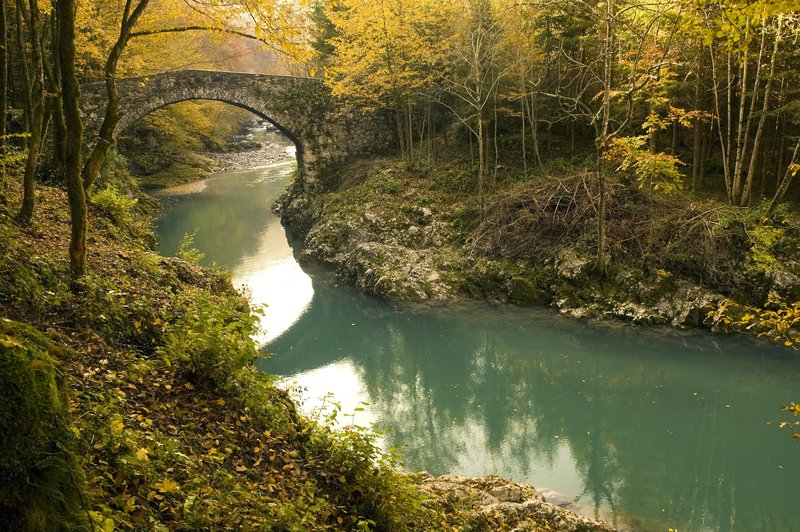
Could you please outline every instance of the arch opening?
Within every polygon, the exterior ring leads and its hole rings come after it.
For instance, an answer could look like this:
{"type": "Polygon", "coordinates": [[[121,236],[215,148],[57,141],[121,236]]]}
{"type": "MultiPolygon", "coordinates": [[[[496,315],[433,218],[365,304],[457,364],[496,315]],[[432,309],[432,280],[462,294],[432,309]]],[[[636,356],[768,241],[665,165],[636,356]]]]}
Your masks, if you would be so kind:
{"type": "Polygon", "coordinates": [[[146,189],[157,189],[194,180],[200,175],[216,170],[256,167],[282,162],[296,161],[300,166],[303,154],[301,142],[289,130],[272,118],[247,106],[224,100],[201,98],[187,98],[125,113],[117,128],[117,144],[119,152],[125,157],[141,186],[146,189]]]}

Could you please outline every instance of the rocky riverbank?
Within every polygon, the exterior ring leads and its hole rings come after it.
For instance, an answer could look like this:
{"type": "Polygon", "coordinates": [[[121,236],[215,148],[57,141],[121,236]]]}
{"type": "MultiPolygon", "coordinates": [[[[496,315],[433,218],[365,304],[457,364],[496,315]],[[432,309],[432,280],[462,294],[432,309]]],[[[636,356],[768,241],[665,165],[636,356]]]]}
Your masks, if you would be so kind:
{"type": "Polygon", "coordinates": [[[480,478],[449,475],[434,477],[424,472],[410,475],[424,493],[437,500],[445,507],[447,513],[466,516],[470,522],[483,523],[483,529],[488,530],[532,531],[537,530],[601,532],[616,530],[608,524],[576,513],[573,503],[550,491],[547,495],[528,485],[512,482],[496,476],[478,477],[480,478]]]}
{"type": "Polygon", "coordinates": [[[500,257],[480,252],[476,247],[471,230],[476,222],[468,218],[469,200],[443,189],[434,179],[405,173],[391,160],[350,168],[339,190],[314,196],[306,194],[285,197],[277,206],[287,226],[303,240],[300,261],[319,261],[334,268],[340,278],[365,292],[387,300],[413,302],[473,298],[520,305],[547,305],[566,315],[581,318],[614,318],[640,324],[682,326],[710,326],[705,317],[725,299],[721,293],[680,278],[663,269],[642,269],[629,264],[612,266],[603,278],[593,273],[591,252],[566,241],[535,257],[500,257]]]}
{"type": "Polygon", "coordinates": [[[295,154],[294,147],[288,139],[283,142],[272,140],[263,141],[254,139],[256,134],[263,131],[279,134],[278,130],[266,121],[260,119],[247,124],[241,133],[234,138],[230,145],[231,150],[224,152],[212,152],[208,154],[216,164],[216,171],[238,170],[258,167],[295,160],[295,154]]]}

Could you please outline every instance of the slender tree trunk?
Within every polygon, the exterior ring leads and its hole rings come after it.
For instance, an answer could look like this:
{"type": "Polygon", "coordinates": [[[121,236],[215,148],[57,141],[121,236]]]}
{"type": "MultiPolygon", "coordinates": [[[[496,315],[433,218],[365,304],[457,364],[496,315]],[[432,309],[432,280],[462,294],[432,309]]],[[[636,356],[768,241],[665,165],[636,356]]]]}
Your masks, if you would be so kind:
{"type": "Polygon", "coordinates": [[[542,161],[539,146],[540,142],[538,134],[538,113],[536,101],[538,93],[534,92],[531,95],[531,101],[528,107],[530,120],[530,126],[532,134],[532,141],[535,161],[538,166],[542,166],[542,161]]]}
{"type": "Polygon", "coordinates": [[[6,162],[6,154],[7,114],[8,102],[7,98],[8,88],[8,54],[6,7],[5,2],[0,0],[0,204],[5,204],[7,200],[8,188],[6,162]]]}
{"type": "MultiPolygon", "coordinates": [[[[27,225],[32,222],[35,202],[35,192],[34,179],[42,144],[42,134],[44,115],[44,84],[43,61],[39,16],[40,15],[37,0],[30,0],[30,12],[28,16],[32,58],[31,62],[32,78],[29,82],[31,90],[31,106],[30,138],[23,180],[23,198],[18,218],[21,223],[27,225]]],[[[17,0],[17,9],[24,8],[23,0],[17,0]]]]}
{"type": "MultiPolygon", "coordinates": [[[[729,202],[733,203],[733,194],[732,179],[730,167],[730,128],[731,106],[731,93],[729,83],[727,86],[727,114],[726,127],[727,131],[723,129],[722,118],[722,110],[720,92],[720,82],[713,45],[709,45],[709,55],[712,68],[712,83],[718,135],[719,135],[721,155],[726,193],[729,202]]],[[[727,55],[728,60],[727,79],[730,84],[730,51],[727,55]]]]}
{"type": "Polygon", "coordinates": [[[486,162],[485,163],[484,130],[485,124],[482,114],[478,114],[478,118],[477,131],[479,159],[478,178],[479,198],[481,213],[483,216],[484,206],[484,186],[486,162]]]}
{"type": "MultiPolygon", "coordinates": [[[[46,71],[46,78],[48,82],[48,91],[51,95],[49,103],[49,116],[53,126],[53,146],[50,165],[55,170],[60,173],[64,170],[66,154],[65,138],[66,130],[62,99],[60,96],[62,92],[62,77],[59,66],[61,50],[58,44],[61,40],[59,34],[60,30],[58,21],[54,17],[51,21],[52,43],[52,65],[45,61],[46,71]]],[[[47,138],[47,127],[45,127],[43,137],[47,138]]]]}
{"type": "Polygon", "coordinates": [[[784,161],[786,146],[786,119],[782,119],[781,122],[780,133],[778,134],[776,159],[775,174],[775,189],[779,186],[781,181],[782,171],[784,167],[784,161]]]}
{"type": "Polygon", "coordinates": [[[398,138],[399,145],[400,145],[401,156],[405,161],[407,158],[406,138],[403,125],[404,121],[402,108],[398,105],[395,111],[396,122],[398,138]]]}
{"type": "Polygon", "coordinates": [[[82,127],[79,106],[80,90],[75,70],[75,18],[76,0],[56,0],[56,15],[59,28],[57,46],[60,50],[58,67],[62,84],[61,100],[64,113],[65,137],[64,147],[65,157],[64,175],[67,186],[71,220],[71,237],[69,249],[70,269],[73,278],[82,277],[86,272],[87,209],[81,176],[82,127]]]}
{"type": "MultiPolygon", "coordinates": [[[[734,204],[739,204],[743,185],[742,178],[742,164],[744,156],[743,152],[746,148],[745,141],[745,137],[747,128],[745,122],[746,118],[745,114],[747,98],[749,66],[749,56],[747,46],[744,49],[742,62],[740,66],[740,76],[738,115],[736,131],[736,144],[733,179],[733,200],[734,204]]],[[[754,92],[752,98],[757,97],[754,92]]]]}
{"type": "Polygon", "coordinates": [[[522,152],[523,170],[524,178],[527,179],[528,175],[526,140],[526,126],[527,116],[526,109],[527,97],[525,92],[526,86],[524,76],[521,79],[521,86],[520,86],[522,97],[520,98],[521,112],[521,142],[522,152]]]}
{"type": "Polygon", "coordinates": [[[607,201],[606,180],[602,158],[604,151],[607,149],[611,115],[612,68],[613,38],[614,0],[606,0],[605,27],[605,34],[603,54],[603,86],[602,105],[600,115],[600,128],[597,140],[596,170],[599,192],[597,231],[597,250],[595,264],[595,270],[603,274],[607,273],[608,261],[606,246],[607,223],[606,216],[607,201]]]}
{"type": "MultiPolygon", "coordinates": [[[[22,78],[22,98],[23,114],[25,125],[25,130],[29,132],[31,128],[33,101],[31,85],[31,79],[29,73],[28,56],[25,44],[24,35],[25,24],[23,14],[26,10],[25,5],[18,0],[15,11],[16,19],[16,46],[19,56],[20,73],[22,78]]],[[[24,143],[27,147],[27,138],[24,143]]]]}
{"type": "Polygon", "coordinates": [[[114,133],[120,118],[119,108],[120,96],[116,81],[116,71],[119,60],[130,38],[131,33],[137,22],[149,4],[149,0],[139,0],[133,8],[133,0],[127,0],[120,29],[120,34],[108,57],[104,68],[104,72],[107,95],[107,105],[103,121],[100,128],[98,138],[82,170],[82,176],[85,195],[89,194],[90,189],[100,172],[102,164],[114,143],[114,133]]]}
{"type": "Polygon", "coordinates": [[[783,178],[776,191],[767,209],[766,215],[770,216],[776,206],[782,199],[786,193],[794,177],[798,171],[794,166],[795,162],[800,151],[800,140],[798,140],[793,151],[792,157],[783,178]]]}
{"type": "Polygon", "coordinates": [[[713,148],[713,124],[709,123],[707,126],[703,124],[700,125],[702,131],[701,140],[702,144],[701,151],[700,165],[698,179],[698,187],[702,187],[705,185],[706,169],[706,161],[711,155],[711,151],[713,148]]]}
{"type": "Polygon", "coordinates": [[[755,137],[753,141],[753,146],[746,180],[742,194],[741,204],[746,205],[750,199],[760,148],[770,103],[770,97],[774,80],[775,68],[781,40],[782,24],[782,19],[779,15],[776,30],[776,36],[774,41],[772,54],[770,59],[770,63],[768,77],[764,93],[763,103],[755,137]]]}
{"type": "Polygon", "coordinates": [[[492,177],[491,187],[494,187],[496,183],[497,173],[499,165],[498,129],[498,119],[496,99],[496,92],[493,96],[493,111],[494,115],[493,120],[493,136],[494,158],[494,165],[492,177]]]}
{"type": "MultiPolygon", "coordinates": [[[[703,124],[701,119],[698,117],[693,120],[692,176],[691,185],[691,190],[695,191],[698,185],[701,165],[703,136],[703,124]]],[[[702,80],[701,76],[702,66],[702,47],[697,52],[696,71],[694,93],[694,111],[699,113],[702,107],[702,80]]]]}
{"type": "Polygon", "coordinates": [[[414,142],[413,138],[412,117],[413,112],[411,103],[410,101],[406,103],[406,129],[408,152],[408,163],[413,165],[415,156],[414,155],[414,142]]]}

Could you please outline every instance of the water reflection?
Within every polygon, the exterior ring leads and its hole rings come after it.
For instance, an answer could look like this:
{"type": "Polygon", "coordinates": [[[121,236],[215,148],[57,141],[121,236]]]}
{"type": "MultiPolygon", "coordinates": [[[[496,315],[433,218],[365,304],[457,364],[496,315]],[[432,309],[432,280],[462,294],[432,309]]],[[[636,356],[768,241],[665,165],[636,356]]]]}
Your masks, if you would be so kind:
{"type": "MultiPolygon", "coordinates": [[[[271,210],[271,206],[288,184],[295,169],[295,163],[285,163],[254,169],[222,172],[205,181],[199,192],[170,197],[164,213],[157,223],[160,252],[166,255],[173,255],[185,234],[193,234],[195,246],[205,254],[204,264],[215,263],[230,269],[234,284],[248,292],[254,305],[264,305],[262,318],[263,332],[256,340],[263,344],[273,339],[293,324],[309,305],[313,294],[312,282],[295,261],[279,219],[271,210]]],[[[259,141],[274,143],[281,141],[291,149],[290,142],[281,136],[260,128],[252,133],[259,141]]]]}
{"type": "Polygon", "coordinates": [[[339,286],[323,274],[315,276],[316,291],[311,307],[298,323],[268,346],[275,356],[261,365],[266,370],[287,376],[319,395],[333,390],[346,407],[369,401],[369,419],[377,419],[389,445],[404,445],[406,466],[436,473],[497,474],[551,488],[573,497],[599,514],[609,512],[641,529],[661,529],[671,526],[687,530],[776,530],[800,528],[794,501],[794,485],[799,471],[796,447],[784,433],[764,424],[780,405],[798,396],[798,361],[767,346],[736,339],[627,328],[603,328],[561,319],[548,312],[477,307],[416,312],[396,310],[339,286]]]}

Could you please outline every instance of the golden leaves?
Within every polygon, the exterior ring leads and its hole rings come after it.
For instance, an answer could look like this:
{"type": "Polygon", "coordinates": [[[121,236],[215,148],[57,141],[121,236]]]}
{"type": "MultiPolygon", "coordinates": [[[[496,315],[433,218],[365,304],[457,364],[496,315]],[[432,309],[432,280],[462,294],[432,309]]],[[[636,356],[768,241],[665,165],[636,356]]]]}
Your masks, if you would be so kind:
{"type": "Polygon", "coordinates": [[[154,483],[154,487],[158,490],[159,493],[165,494],[180,490],[180,485],[169,477],[165,477],[162,481],[154,483]]]}
{"type": "Polygon", "coordinates": [[[119,418],[115,418],[109,424],[112,435],[120,435],[123,431],[125,427],[124,422],[119,418]]]}

